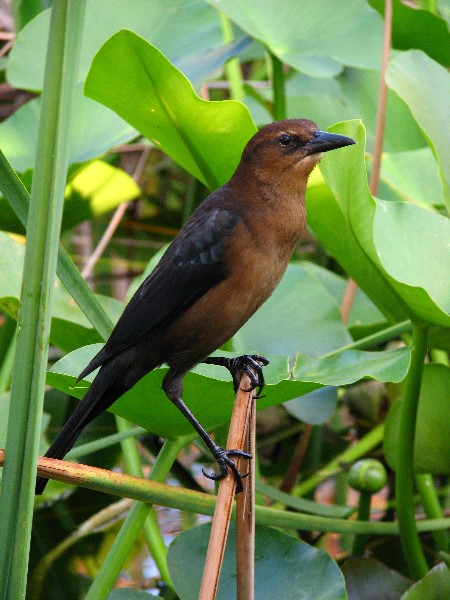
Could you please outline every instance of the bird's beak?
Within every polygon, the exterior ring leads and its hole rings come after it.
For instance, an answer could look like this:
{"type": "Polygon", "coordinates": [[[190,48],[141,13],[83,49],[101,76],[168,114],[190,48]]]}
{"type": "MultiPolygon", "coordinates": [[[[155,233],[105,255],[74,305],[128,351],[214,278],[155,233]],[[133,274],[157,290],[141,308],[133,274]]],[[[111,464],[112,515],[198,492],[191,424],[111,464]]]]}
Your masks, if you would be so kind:
{"type": "Polygon", "coordinates": [[[308,150],[307,155],[325,152],[357,143],[352,138],[318,130],[314,136],[305,146],[308,150]]]}

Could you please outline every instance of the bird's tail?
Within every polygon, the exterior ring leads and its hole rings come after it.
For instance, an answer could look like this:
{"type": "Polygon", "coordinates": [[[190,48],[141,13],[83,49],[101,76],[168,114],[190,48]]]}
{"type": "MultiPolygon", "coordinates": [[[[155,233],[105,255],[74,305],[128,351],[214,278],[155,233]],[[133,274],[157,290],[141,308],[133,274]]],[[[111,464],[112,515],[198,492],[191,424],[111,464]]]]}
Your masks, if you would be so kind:
{"type": "MultiPolygon", "coordinates": [[[[63,427],[58,435],[45,454],[47,458],[63,459],[73,446],[85,427],[97,416],[108,408],[125,390],[118,390],[116,386],[105,384],[105,378],[100,371],[96,378],[63,427]]],[[[48,479],[44,477],[37,477],[35,492],[37,496],[42,494],[47,483],[48,479]]]]}

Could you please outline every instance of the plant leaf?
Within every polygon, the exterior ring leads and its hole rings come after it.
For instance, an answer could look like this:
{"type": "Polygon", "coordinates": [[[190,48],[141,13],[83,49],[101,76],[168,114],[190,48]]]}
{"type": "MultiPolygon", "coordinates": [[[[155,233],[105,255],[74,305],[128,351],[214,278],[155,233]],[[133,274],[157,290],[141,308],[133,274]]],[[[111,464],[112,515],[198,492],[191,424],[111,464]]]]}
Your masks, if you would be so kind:
{"type": "MultiPolygon", "coordinates": [[[[343,600],[347,598],[342,574],[336,564],[327,553],[272,528],[257,526],[255,542],[255,597],[259,600],[272,600],[279,598],[285,600],[297,600],[301,598],[319,598],[323,600],[343,600]]],[[[198,597],[211,524],[207,523],[183,532],[176,537],[169,547],[167,557],[169,571],[177,593],[184,600],[194,600],[198,597]],[[191,557],[187,562],[186,556],[191,557]]],[[[231,523],[217,595],[217,600],[231,600],[236,599],[235,524],[231,523]]]]}
{"type": "MultiPolygon", "coordinates": [[[[328,384],[336,385],[352,383],[363,377],[377,378],[390,381],[401,381],[407,372],[410,354],[407,348],[384,352],[347,351],[337,356],[321,359],[300,355],[293,379],[289,369],[287,356],[268,355],[270,363],[264,370],[266,382],[265,397],[258,400],[257,408],[260,409],[285,402],[328,384]]],[[[191,433],[191,426],[181,414],[167,399],[161,388],[161,381],[167,370],[163,367],[154,370],[139,381],[136,385],[113,404],[110,411],[161,436],[174,437],[191,433]]],[[[188,406],[206,429],[211,429],[223,423],[229,422],[234,397],[231,382],[231,377],[226,369],[213,365],[200,364],[185,376],[183,383],[183,394],[188,406]]],[[[58,361],[47,374],[47,384],[80,399],[87,389],[86,382],[94,379],[95,373],[88,376],[81,382],[74,384],[78,375],[101,348],[102,344],[95,344],[75,350],[58,361]]],[[[217,351],[219,356],[236,356],[240,354],[217,351]]],[[[254,353],[248,348],[247,353],[254,353]]]]}
{"type": "Polygon", "coordinates": [[[377,600],[384,598],[391,600],[399,600],[401,594],[411,586],[412,581],[408,579],[399,573],[389,568],[380,561],[373,558],[357,558],[346,560],[342,567],[342,571],[345,577],[346,587],[349,596],[349,600],[377,600]]]}
{"type": "Polygon", "coordinates": [[[285,2],[282,7],[276,2],[268,3],[264,0],[254,0],[250,11],[246,0],[221,0],[219,5],[213,0],[208,0],[209,4],[221,10],[242,29],[269,48],[282,61],[292,66],[301,72],[316,77],[329,77],[338,74],[344,65],[375,69],[379,68],[379,57],[381,53],[382,22],[378,14],[366,4],[353,0],[347,0],[337,12],[334,0],[305,0],[301,3],[285,2]],[[364,52],[360,52],[360,47],[364,47],[364,52]]]}
{"type": "Polygon", "coordinates": [[[450,571],[444,563],[440,563],[434,567],[420,580],[412,585],[411,588],[402,595],[400,600],[442,600],[450,596],[450,571]]]}
{"type": "Polygon", "coordinates": [[[448,141],[450,137],[450,125],[448,117],[448,106],[444,99],[450,97],[450,77],[447,70],[419,50],[411,50],[396,57],[390,64],[386,74],[386,82],[406,103],[409,107],[413,116],[429,140],[439,163],[444,202],[450,213],[450,150],[448,141]]]}
{"type": "MultiPolygon", "coordinates": [[[[324,157],[321,168],[324,178],[339,202],[339,213],[336,204],[334,214],[338,213],[339,223],[346,227],[346,233],[351,232],[365,255],[363,263],[372,265],[371,272],[377,271],[377,276],[371,279],[368,285],[361,267],[355,272],[356,280],[372,300],[384,311],[392,306],[391,315],[397,314],[402,305],[409,318],[422,320],[435,325],[448,326],[450,322],[448,311],[450,307],[450,289],[445,286],[439,287],[436,282],[445,281],[449,271],[448,239],[450,239],[450,222],[445,218],[409,203],[384,202],[373,198],[368,191],[364,160],[364,127],[355,121],[333,125],[332,131],[346,134],[357,140],[358,144],[335,153],[329,153],[324,157]],[[382,289],[390,289],[389,306],[385,297],[380,297],[382,289]],[[430,267],[429,245],[433,250],[433,268],[430,267]],[[386,234],[400,236],[397,240],[387,239],[386,234]]],[[[349,260],[347,246],[342,254],[349,260]]],[[[333,237],[342,236],[339,228],[333,237]]],[[[334,246],[339,248],[339,240],[335,240],[334,246]]]]}
{"type": "Polygon", "coordinates": [[[161,52],[133,32],[124,30],[117,33],[105,43],[95,57],[86,81],[85,91],[88,96],[111,108],[198,179],[213,189],[228,181],[238,164],[243,148],[250,137],[257,131],[246,107],[238,101],[209,102],[198,97],[189,81],[164,56],[161,52]]]}

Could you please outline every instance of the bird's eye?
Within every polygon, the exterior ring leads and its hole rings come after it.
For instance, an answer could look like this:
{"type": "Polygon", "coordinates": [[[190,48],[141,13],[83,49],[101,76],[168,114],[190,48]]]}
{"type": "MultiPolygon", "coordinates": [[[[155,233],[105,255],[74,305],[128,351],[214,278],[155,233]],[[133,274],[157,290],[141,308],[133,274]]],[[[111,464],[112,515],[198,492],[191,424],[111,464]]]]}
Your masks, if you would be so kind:
{"type": "Polygon", "coordinates": [[[279,137],[279,142],[282,146],[286,147],[287,146],[292,142],[292,138],[291,135],[282,133],[279,137]]]}

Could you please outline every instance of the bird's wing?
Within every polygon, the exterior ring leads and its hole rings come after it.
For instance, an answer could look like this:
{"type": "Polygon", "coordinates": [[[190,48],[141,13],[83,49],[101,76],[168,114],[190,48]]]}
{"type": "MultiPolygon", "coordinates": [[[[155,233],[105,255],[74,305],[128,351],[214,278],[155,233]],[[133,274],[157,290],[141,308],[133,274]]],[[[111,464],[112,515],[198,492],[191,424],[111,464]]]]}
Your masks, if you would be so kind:
{"type": "Polygon", "coordinates": [[[157,266],[139,287],[128,304],[104,347],[80,375],[80,379],[144,337],[149,336],[159,331],[180,316],[202,296],[226,277],[227,272],[225,254],[228,238],[240,219],[236,213],[210,204],[206,203],[200,206],[169,247],[157,266]]]}

